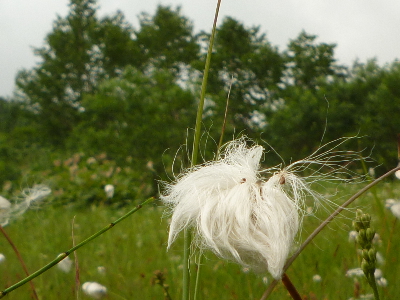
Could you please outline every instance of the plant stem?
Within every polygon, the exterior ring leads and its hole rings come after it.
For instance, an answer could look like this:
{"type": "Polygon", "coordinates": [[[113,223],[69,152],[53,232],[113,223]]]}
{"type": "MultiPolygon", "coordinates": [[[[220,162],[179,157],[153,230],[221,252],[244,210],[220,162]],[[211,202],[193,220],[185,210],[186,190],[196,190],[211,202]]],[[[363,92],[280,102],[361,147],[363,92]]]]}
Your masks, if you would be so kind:
{"type": "MultiPolygon", "coordinates": [[[[211,60],[212,50],[216,31],[216,27],[221,0],[218,0],[213,24],[213,27],[209,43],[202,83],[201,92],[199,103],[197,111],[195,130],[195,135],[193,145],[191,164],[193,166],[197,164],[197,160],[198,156],[201,131],[202,116],[203,114],[205,98],[208,76],[211,60]]],[[[182,300],[189,300],[190,282],[190,254],[191,234],[188,229],[185,228],[184,231],[183,272],[183,289],[182,300]]],[[[196,284],[198,282],[196,279],[196,284]]],[[[195,289],[197,292],[197,287],[195,289]]]]}
{"type": "Polygon", "coordinates": [[[202,260],[203,256],[202,253],[200,253],[198,258],[197,267],[196,278],[195,285],[194,296],[193,300],[197,300],[198,291],[199,287],[199,282],[201,270],[202,260]]]}
{"type": "Polygon", "coordinates": [[[45,272],[57,264],[72,253],[86,244],[104,233],[140,209],[145,205],[150,203],[154,201],[154,198],[152,197],[143,202],[115,221],[111,223],[99,231],[70,249],[63,253],[59,255],[52,261],[40,269],[33,273],[29,276],[19,282],[0,292],[0,298],[2,298],[12,291],[16,289],[45,272]]]}
{"type": "Polygon", "coordinates": [[[191,232],[186,227],[184,230],[184,239],[183,260],[183,274],[182,299],[185,300],[189,300],[190,296],[190,265],[190,252],[191,236],[191,232]]]}
{"type": "MultiPolygon", "coordinates": [[[[399,166],[389,171],[380,177],[376,179],[370,183],[360,190],[350,198],[342,205],[335,210],[331,215],[316,228],[305,241],[298,249],[287,261],[283,269],[284,273],[294,261],[304,249],[326,225],[327,225],[342,211],[350,204],[368,190],[377,184],[381,181],[394,173],[399,170],[400,170],[400,166],[399,166]]],[[[267,289],[262,296],[260,300],[265,300],[271,293],[273,289],[277,284],[278,280],[274,280],[267,289]]]]}
{"type": "Polygon", "coordinates": [[[285,272],[282,277],[282,281],[289,293],[294,300],[300,300],[302,299],[298,292],[289,278],[285,272]]]}
{"type": "Polygon", "coordinates": [[[232,76],[227,97],[225,109],[223,123],[221,130],[220,141],[219,139],[218,147],[217,151],[216,158],[218,158],[220,152],[220,148],[222,147],[223,140],[226,126],[227,116],[229,104],[231,90],[232,86],[233,76],[232,76]]]}
{"type": "MultiPolygon", "coordinates": [[[[17,248],[7,233],[1,225],[0,226],[0,230],[9,243],[13,249],[27,277],[28,275],[29,277],[29,273],[25,263],[22,257],[17,248]]],[[[37,300],[39,300],[35,287],[32,281],[29,281],[32,291],[33,298],[37,300]]]]}

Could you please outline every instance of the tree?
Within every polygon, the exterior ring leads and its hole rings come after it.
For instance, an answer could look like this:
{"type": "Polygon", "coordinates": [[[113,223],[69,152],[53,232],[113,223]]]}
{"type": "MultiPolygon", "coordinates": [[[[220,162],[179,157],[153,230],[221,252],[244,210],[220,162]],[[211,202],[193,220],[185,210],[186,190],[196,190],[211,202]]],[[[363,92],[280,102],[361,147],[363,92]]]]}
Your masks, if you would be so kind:
{"type": "Polygon", "coordinates": [[[69,141],[70,146],[77,151],[94,154],[104,151],[111,157],[117,160],[124,160],[127,156],[131,157],[138,169],[144,168],[147,162],[152,161],[159,174],[165,174],[164,166],[162,160],[168,157],[165,151],[172,148],[170,158],[174,156],[179,146],[185,142],[187,128],[193,125],[196,110],[195,99],[191,92],[183,89],[175,82],[175,77],[167,70],[155,69],[151,72],[144,73],[132,67],[127,67],[119,77],[104,81],[100,86],[98,92],[92,95],[86,95],[83,100],[83,104],[86,108],[83,121],[76,128],[69,141]],[[80,143],[76,143],[78,139],[80,143]]]}
{"type": "Polygon", "coordinates": [[[35,112],[36,120],[42,127],[42,132],[55,144],[62,143],[79,120],[79,111],[84,109],[81,103],[83,94],[93,93],[100,81],[111,76],[115,76],[125,65],[137,63],[139,50],[135,51],[135,44],[131,37],[133,30],[127,23],[121,13],[99,20],[96,16],[96,0],[70,0],[70,12],[66,18],[58,17],[53,26],[53,30],[46,38],[46,45],[41,48],[35,49],[35,54],[42,58],[42,62],[32,70],[22,70],[17,77],[17,98],[25,102],[29,109],[35,112]]]}
{"type": "Polygon", "coordinates": [[[286,58],[286,81],[296,86],[301,86],[305,88],[314,89],[317,85],[320,78],[325,78],[331,75],[337,76],[342,73],[343,67],[338,66],[335,64],[334,53],[335,44],[328,44],[324,43],[316,44],[315,41],[318,36],[307,34],[303,30],[295,40],[290,41],[288,48],[285,54],[286,58]]]}
{"type": "Polygon", "coordinates": [[[398,161],[396,144],[397,136],[400,132],[400,119],[396,116],[400,115],[400,89],[398,83],[400,79],[400,62],[395,62],[392,64],[382,68],[378,66],[375,60],[371,60],[364,64],[356,63],[353,69],[353,77],[349,84],[347,95],[354,95],[362,105],[358,106],[353,117],[360,134],[366,136],[361,141],[361,147],[373,148],[371,155],[378,163],[382,165],[378,174],[382,173],[397,165],[398,161]]]}
{"type": "MultiPolygon", "coordinates": [[[[264,130],[264,137],[270,142],[280,155],[288,161],[300,159],[310,154],[317,149],[321,143],[331,141],[343,136],[353,119],[354,110],[347,110],[355,106],[350,102],[345,102],[338,98],[339,91],[344,91],[348,74],[346,68],[337,65],[334,56],[335,44],[316,43],[316,36],[307,34],[303,30],[296,39],[289,42],[288,49],[284,54],[285,68],[272,104],[263,106],[262,112],[266,117],[266,126],[264,130]]],[[[280,162],[277,157],[276,163],[280,162]]]]}
{"type": "Polygon", "coordinates": [[[163,6],[159,5],[153,17],[146,13],[142,13],[139,18],[140,26],[140,30],[136,31],[136,40],[142,52],[143,59],[142,66],[146,66],[149,62],[158,68],[164,68],[179,71],[180,64],[188,65],[194,60],[198,58],[199,52],[199,46],[193,33],[193,27],[191,23],[186,17],[182,16],[179,7],[174,10],[167,6],[163,6]]]}

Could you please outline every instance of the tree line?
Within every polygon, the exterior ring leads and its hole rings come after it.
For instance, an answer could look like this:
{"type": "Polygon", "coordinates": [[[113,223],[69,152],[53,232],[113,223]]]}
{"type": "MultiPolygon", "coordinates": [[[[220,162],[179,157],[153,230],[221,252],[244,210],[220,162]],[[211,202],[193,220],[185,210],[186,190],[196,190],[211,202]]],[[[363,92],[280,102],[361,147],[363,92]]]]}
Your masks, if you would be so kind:
{"type": "MultiPolygon", "coordinates": [[[[143,13],[139,15],[139,28],[134,28],[119,11],[112,15],[98,18],[96,0],[70,0],[68,16],[55,19],[52,30],[45,38],[44,45],[34,50],[41,61],[36,67],[17,73],[14,97],[0,100],[0,181],[12,180],[21,177],[21,166],[32,166],[31,161],[45,164],[43,156],[66,155],[79,152],[94,155],[103,152],[120,164],[125,163],[127,156],[138,171],[149,172],[149,161],[156,175],[162,179],[170,166],[178,157],[184,161],[188,156],[177,151],[182,145],[190,144],[201,83],[209,34],[204,32],[194,33],[192,22],[182,14],[180,8],[159,5],[154,15],[143,13]]],[[[248,27],[231,17],[225,17],[218,27],[211,63],[203,122],[206,133],[203,139],[203,155],[209,160],[215,150],[214,140],[219,140],[228,93],[229,103],[225,133],[225,142],[242,133],[258,141],[264,140],[287,161],[303,158],[313,152],[320,144],[345,136],[364,136],[348,146],[353,150],[372,149],[371,155],[382,172],[397,165],[396,135],[400,132],[400,63],[396,61],[380,67],[374,58],[365,63],[355,62],[351,67],[339,65],[334,55],[336,45],[319,42],[316,36],[303,31],[289,43],[283,52],[270,43],[259,27],[248,27]]],[[[272,165],[280,162],[280,158],[273,154],[266,160],[272,165]]]]}

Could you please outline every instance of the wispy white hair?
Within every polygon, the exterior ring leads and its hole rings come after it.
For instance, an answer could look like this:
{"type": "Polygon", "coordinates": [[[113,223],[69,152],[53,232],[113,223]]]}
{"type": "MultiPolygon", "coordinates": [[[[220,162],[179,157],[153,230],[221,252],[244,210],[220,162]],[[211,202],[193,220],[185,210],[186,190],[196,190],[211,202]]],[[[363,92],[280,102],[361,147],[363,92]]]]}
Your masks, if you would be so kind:
{"type": "MultiPolygon", "coordinates": [[[[264,149],[258,145],[247,146],[248,139],[241,138],[228,143],[217,160],[190,168],[179,175],[174,183],[165,185],[165,190],[160,199],[171,209],[172,214],[168,242],[168,248],[173,243],[179,232],[185,228],[194,228],[196,245],[203,249],[210,249],[220,257],[234,261],[257,272],[269,271],[273,277],[279,279],[282,275],[282,270],[301,225],[305,209],[305,199],[308,194],[318,201],[319,195],[311,190],[307,181],[294,174],[307,168],[312,164],[322,165],[330,170],[327,176],[333,176],[333,166],[341,161],[340,154],[332,154],[331,150],[336,148],[341,142],[321,153],[316,152],[304,160],[296,162],[282,169],[275,168],[260,170],[260,163],[264,149]],[[265,173],[272,173],[267,181],[261,176],[265,173]]],[[[314,182],[322,167],[309,175],[308,179],[314,182]]]]}
{"type": "Polygon", "coordinates": [[[283,171],[277,172],[266,181],[261,178],[260,161],[263,154],[263,147],[255,145],[247,148],[246,139],[242,138],[227,144],[220,158],[214,161],[191,168],[179,176],[174,184],[167,184],[165,192],[160,198],[172,209],[172,217],[169,234],[168,247],[172,244],[180,231],[187,227],[194,227],[196,235],[195,243],[202,248],[208,248],[221,257],[235,261],[244,266],[259,272],[268,270],[274,278],[280,278],[282,274],[282,269],[300,225],[301,221],[300,208],[302,204],[297,190],[301,179],[289,172],[283,171]],[[286,192],[286,187],[291,187],[293,197],[286,192]]]}

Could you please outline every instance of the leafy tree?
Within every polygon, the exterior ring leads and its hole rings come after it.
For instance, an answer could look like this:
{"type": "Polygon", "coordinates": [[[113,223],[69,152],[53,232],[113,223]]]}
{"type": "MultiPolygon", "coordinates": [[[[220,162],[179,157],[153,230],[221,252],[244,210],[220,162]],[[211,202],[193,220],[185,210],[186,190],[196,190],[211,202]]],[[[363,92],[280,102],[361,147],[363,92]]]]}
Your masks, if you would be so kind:
{"type": "Polygon", "coordinates": [[[347,127],[352,121],[354,111],[346,115],[347,109],[355,106],[349,102],[344,102],[337,98],[339,91],[344,91],[348,74],[347,69],[335,63],[334,52],[335,44],[316,43],[316,36],[301,32],[297,38],[289,42],[288,49],[285,53],[285,67],[274,101],[269,105],[264,105],[262,111],[265,115],[267,124],[264,131],[265,137],[281,155],[288,161],[302,158],[312,153],[323,141],[331,141],[340,137],[347,131],[347,127]]]}
{"type": "Polygon", "coordinates": [[[393,167],[397,164],[397,149],[396,144],[397,136],[400,132],[400,119],[396,117],[400,114],[400,89],[398,83],[400,79],[400,63],[396,62],[389,66],[382,68],[378,66],[375,60],[371,60],[364,64],[356,64],[353,69],[354,75],[349,85],[348,94],[353,95],[357,95],[358,99],[363,104],[358,106],[357,113],[353,116],[361,135],[367,136],[362,142],[362,147],[373,147],[372,156],[382,165],[380,173],[393,167]]]}
{"type": "Polygon", "coordinates": [[[180,64],[188,65],[194,60],[198,58],[199,52],[199,46],[193,33],[193,26],[189,20],[181,14],[179,7],[174,10],[167,6],[163,6],[159,5],[153,17],[146,13],[142,13],[139,18],[140,24],[140,30],[136,31],[136,40],[142,52],[143,59],[142,66],[150,63],[159,68],[172,69],[178,71],[180,64]]]}
{"type": "Polygon", "coordinates": [[[316,88],[318,81],[321,77],[325,78],[330,75],[338,76],[344,71],[343,67],[337,66],[335,63],[334,52],[335,44],[315,43],[317,36],[308,34],[303,30],[295,40],[290,41],[288,48],[285,54],[286,58],[286,82],[295,86],[312,89],[316,88]]]}
{"type": "Polygon", "coordinates": [[[121,13],[99,20],[96,16],[96,0],[70,0],[70,12],[66,18],[58,17],[53,26],[53,30],[46,38],[46,45],[41,48],[35,49],[35,54],[42,58],[42,62],[32,70],[22,70],[17,77],[18,96],[28,105],[29,109],[35,112],[36,120],[42,127],[42,131],[55,144],[61,143],[79,120],[79,110],[83,109],[81,105],[82,96],[86,93],[93,93],[101,80],[115,75],[123,66],[132,63],[141,58],[135,57],[135,45],[131,37],[133,31],[124,19],[121,13]]]}
{"type": "Polygon", "coordinates": [[[132,67],[127,67],[123,74],[119,77],[104,81],[100,86],[98,92],[93,95],[86,95],[83,100],[83,104],[86,108],[84,115],[84,120],[75,130],[69,141],[70,145],[74,146],[75,150],[87,153],[104,151],[111,157],[118,160],[130,156],[138,169],[144,168],[148,162],[152,162],[154,168],[158,169],[160,175],[165,173],[164,167],[161,160],[167,157],[166,150],[172,149],[171,158],[175,155],[177,148],[185,142],[187,128],[193,125],[196,110],[194,97],[191,92],[183,89],[175,82],[175,77],[167,70],[157,69],[144,73],[132,67]],[[81,140],[78,145],[75,140],[81,140]]]}

